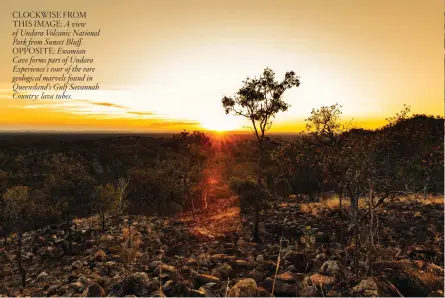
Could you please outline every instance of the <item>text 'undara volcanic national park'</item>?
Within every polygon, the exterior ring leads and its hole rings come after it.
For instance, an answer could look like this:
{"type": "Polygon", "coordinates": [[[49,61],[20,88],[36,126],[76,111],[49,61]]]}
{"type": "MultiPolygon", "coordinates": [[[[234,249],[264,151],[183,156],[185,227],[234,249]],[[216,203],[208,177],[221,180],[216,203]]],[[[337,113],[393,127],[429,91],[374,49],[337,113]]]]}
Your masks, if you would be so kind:
{"type": "Polygon", "coordinates": [[[90,39],[100,37],[101,29],[89,30],[87,20],[87,12],[79,11],[12,11],[12,18],[13,27],[12,36],[12,98],[33,100],[46,99],[72,99],[72,91],[99,90],[100,84],[93,79],[96,69],[94,65],[95,58],[90,56],[86,47],[90,39]]]}

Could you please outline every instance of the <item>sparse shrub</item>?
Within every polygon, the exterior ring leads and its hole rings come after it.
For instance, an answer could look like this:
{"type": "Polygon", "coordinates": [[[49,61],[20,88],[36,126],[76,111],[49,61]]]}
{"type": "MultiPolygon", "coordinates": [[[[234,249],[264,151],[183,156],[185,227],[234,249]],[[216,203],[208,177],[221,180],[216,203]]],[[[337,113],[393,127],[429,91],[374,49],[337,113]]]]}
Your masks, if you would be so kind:
{"type": "Polygon", "coordinates": [[[119,199],[120,195],[117,191],[114,186],[110,184],[107,184],[103,186],[96,186],[96,195],[95,199],[93,203],[99,214],[101,225],[102,234],[105,232],[106,224],[106,217],[107,213],[118,209],[119,199]]]}
{"type": "Polygon", "coordinates": [[[141,235],[134,226],[130,226],[123,229],[122,232],[121,244],[122,248],[121,255],[123,261],[126,265],[130,264],[136,260],[141,254],[139,250],[142,243],[141,235]]]}
{"type": "Polygon", "coordinates": [[[228,182],[229,188],[229,189],[238,194],[239,188],[242,183],[243,183],[243,179],[236,177],[230,177],[228,182]]]}
{"type": "Polygon", "coordinates": [[[232,180],[233,185],[232,186],[236,192],[240,197],[240,208],[242,212],[245,212],[254,206],[257,195],[257,189],[258,187],[256,182],[252,179],[248,179],[244,180],[240,179],[238,180],[232,180]]]}
{"type": "Polygon", "coordinates": [[[286,179],[281,179],[277,181],[275,185],[275,191],[276,195],[280,198],[280,201],[282,201],[289,198],[289,196],[291,192],[291,186],[288,180],[286,179]]]}
{"type": "Polygon", "coordinates": [[[316,248],[316,237],[313,230],[312,230],[311,226],[306,226],[304,232],[305,233],[301,236],[300,241],[304,246],[304,248],[303,249],[308,252],[314,252],[316,248]]]}
{"type": "Polygon", "coordinates": [[[9,188],[3,196],[4,202],[5,204],[4,209],[7,220],[11,225],[12,229],[17,232],[17,261],[19,270],[21,277],[21,284],[24,288],[26,281],[26,272],[22,260],[22,256],[23,236],[24,228],[31,218],[35,209],[33,203],[29,197],[29,188],[25,186],[14,186],[16,187],[9,188]]]}

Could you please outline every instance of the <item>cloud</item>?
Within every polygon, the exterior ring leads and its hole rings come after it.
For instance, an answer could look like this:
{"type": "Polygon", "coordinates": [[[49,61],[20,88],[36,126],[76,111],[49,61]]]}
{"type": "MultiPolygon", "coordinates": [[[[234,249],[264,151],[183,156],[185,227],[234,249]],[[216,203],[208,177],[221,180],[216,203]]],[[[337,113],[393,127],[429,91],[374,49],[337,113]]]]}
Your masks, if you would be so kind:
{"type": "Polygon", "coordinates": [[[117,108],[126,109],[124,106],[108,102],[99,102],[88,100],[78,100],[76,101],[82,102],[89,103],[87,104],[102,106],[109,107],[113,107],[117,108]]]}
{"type": "Polygon", "coordinates": [[[133,111],[129,111],[126,113],[130,114],[142,116],[154,116],[155,114],[156,113],[150,112],[145,112],[133,111]]]}
{"type": "Polygon", "coordinates": [[[163,128],[163,127],[182,126],[196,126],[200,125],[200,123],[195,121],[183,121],[167,120],[162,119],[162,120],[151,123],[149,125],[153,127],[159,127],[163,128]]]}

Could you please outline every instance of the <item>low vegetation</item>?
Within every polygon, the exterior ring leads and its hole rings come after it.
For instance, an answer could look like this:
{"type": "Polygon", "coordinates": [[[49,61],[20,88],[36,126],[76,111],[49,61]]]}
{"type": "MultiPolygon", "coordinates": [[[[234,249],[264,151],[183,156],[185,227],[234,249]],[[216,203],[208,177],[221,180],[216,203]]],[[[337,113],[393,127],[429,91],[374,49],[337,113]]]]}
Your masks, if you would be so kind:
{"type": "Polygon", "coordinates": [[[288,72],[282,82],[276,82],[274,72],[267,68],[259,78],[246,80],[234,97],[224,97],[222,103],[227,112],[248,118],[252,123],[253,135],[234,134],[222,136],[196,131],[183,131],[171,136],[72,136],[61,141],[56,135],[35,140],[19,135],[4,135],[0,144],[0,232],[3,239],[0,254],[4,265],[0,272],[0,295],[60,296],[127,295],[210,296],[235,295],[266,296],[272,294],[280,296],[367,296],[424,295],[443,296],[443,182],[444,118],[411,113],[407,106],[379,129],[371,130],[356,127],[341,117],[341,106],[336,104],[312,110],[306,121],[308,130],[291,136],[266,134],[275,115],[286,110],[289,105],[281,99],[285,91],[300,84],[294,72],[288,72]],[[423,278],[420,271],[429,272],[423,278]]]}

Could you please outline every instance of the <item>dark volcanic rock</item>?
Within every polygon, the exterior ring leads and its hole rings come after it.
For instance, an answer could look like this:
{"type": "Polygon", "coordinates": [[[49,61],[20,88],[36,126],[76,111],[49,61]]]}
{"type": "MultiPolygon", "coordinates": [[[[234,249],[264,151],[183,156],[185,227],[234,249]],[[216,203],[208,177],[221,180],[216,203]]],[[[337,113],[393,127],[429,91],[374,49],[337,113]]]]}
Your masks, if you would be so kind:
{"type": "Polygon", "coordinates": [[[423,262],[418,263],[406,260],[404,261],[382,262],[375,263],[372,268],[376,272],[380,273],[398,289],[403,296],[427,296],[432,292],[436,290],[442,290],[444,285],[443,276],[438,276],[431,272],[424,272],[422,269],[423,262]]]}

